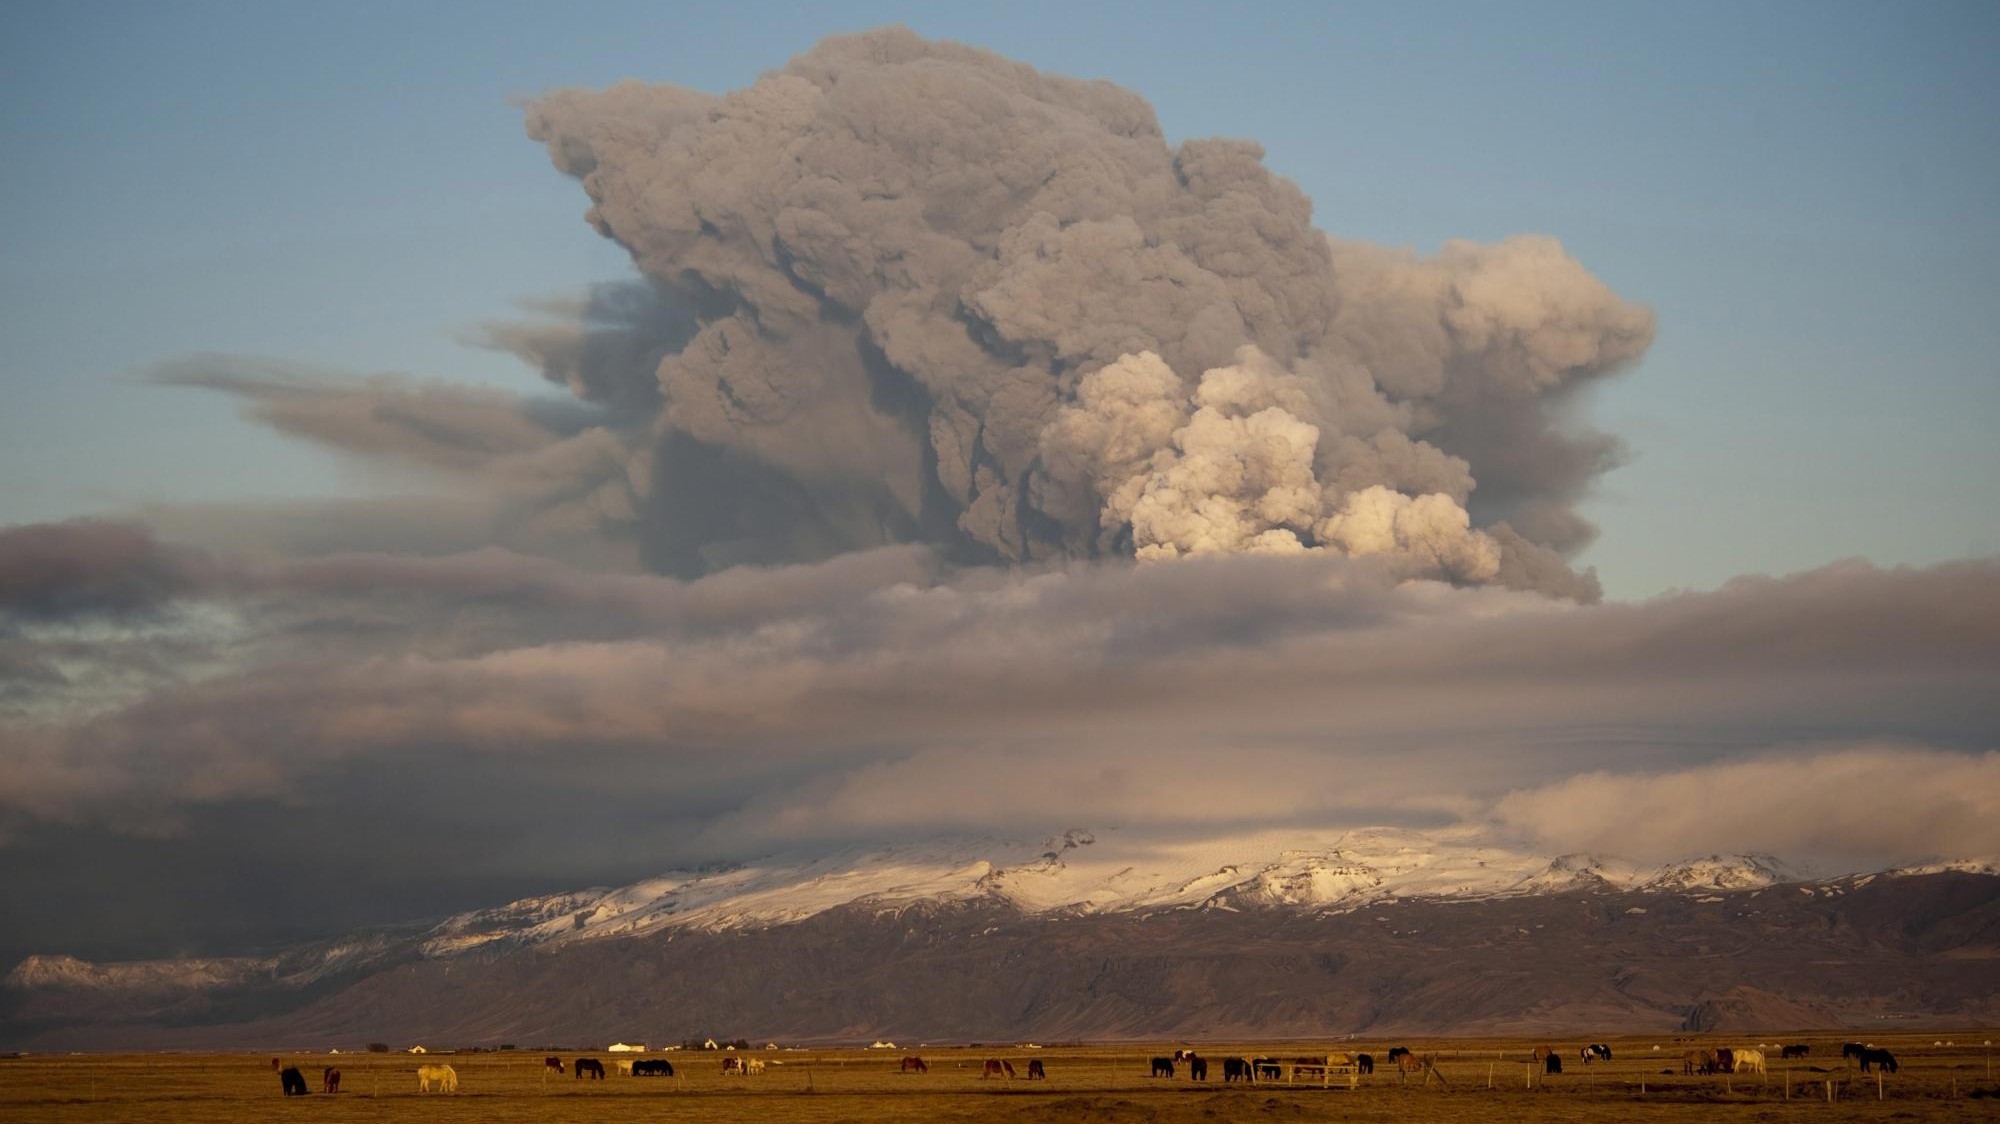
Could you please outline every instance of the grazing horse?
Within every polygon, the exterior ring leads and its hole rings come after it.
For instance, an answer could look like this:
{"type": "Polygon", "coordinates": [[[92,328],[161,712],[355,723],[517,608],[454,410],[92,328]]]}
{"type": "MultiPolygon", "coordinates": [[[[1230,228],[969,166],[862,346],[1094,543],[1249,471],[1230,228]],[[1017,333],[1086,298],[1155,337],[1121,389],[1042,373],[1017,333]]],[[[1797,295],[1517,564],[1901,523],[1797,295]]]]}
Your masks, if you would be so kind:
{"type": "Polygon", "coordinates": [[[1780,1058],[1786,1060],[1805,1057],[1810,1054],[1810,1046],[1806,1044],[1790,1044],[1782,1046],[1780,1058]]]}
{"type": "Polygon", "coordinates": [[[1857,1057],[1872,1047],[1856,1042],[1848,1042],[1843,1044],[1841,1052],[1843,1060],[1857,1057]]]}
{"type": "Polygon", "coordinates": [[[1746,1048],[1738,1048],[1733,1051],[1734,1073],[1747,1073],[1766,1074],[1765,1057],[1761,1050],[1746,1048]]]}
{"type": "Polygon", "coordinates": [[[587,1075],[593,1080],[602,1080],[606,1076],[601,1062],[594,1058],[576,1058],[572,1065],[574,1076],[578,1079],[582,1079],[587,1075]]]}
{"type": "Polygon", "coordinates": [[[743,1060],[743,1071],[745,1075],[762,1075],[765,1071],[765,1063],[763,1059],[754,1057],[743,1060]]]}
{"type": "Polygon", "coordinates": [[[989,1059],[984,1062],[982,1072],[982,1080],[991,1077],[997,1078],[1003,1075],[1010,1080],[1016,1076],[1016,1072],[1010,1061],[995,1059],[989,1059]]]}
{"type": "Polygon", "coordinates": [[[1206,1082],[1208,1074],[1208,1059],[1197,1056],[1192,1051],[1185,1056],[1191,1080],[1206,1082]]]}
{"type": "Polygon", "coordinates": [[[1251,1063],[1246,1059],[1237,1057],[1223,1059],[1223,1079],[1226,1083],[1238,1081],[1253,1081],[1251,1063]]]}
{"type": "Polygon", "coordinates": [[[1040,1058],[1029,1060],[1027,1068],[1027,1079],[1046,1079],[1046,1073],[1044,1065],[1040,1058]]]}
{"type": "Polygon", "coordinates": [[[1406,1080],[1408,1075],[1414,1073],[1422,1073],[1426,1087],[1434,1075],[1440,1082],[1448,1084],[1442,1071],[1436,1068],[1436,1053],[1420,1055],[1405,1051],[1396,1061],[1402,1078],[1406,1080]]]}
{"type": "Polygon", "coordinates": [[[1557,1052],[1550,1050],[1543,1059],[1545,1075],[1560,1075],[1563,1071],[1561,1057],[1557,1052]]]}
{"type": "Polygon", "coordinates": [[[1183,1063],[1193,1057],[1193,1051],[1188,1049],[1177,1049],[1173,1056],[1173,1061],[1177,1064],[1183,1063]]]}
{"type": "Polygon", "coordinates": [[[1374,1069],[1374,1059],[1372,1055],[1367,1053],[1358,1053],[1353,1058],[1359,1074],[1372,1074],[1374,1069]]]}
{"type": "Polygon", "coordinates": [[[910,1072],[927,1073],[928,1067],[924,1059],[918,1056],[907,1056],[901,1059],[899,1072],[906,1073],[910,1072]]]}
{"type": "Polygon", "coordinates": [[[1890,1073],[1896,1073],[1900,1066],[1890,1050],[1864,1047],[1858,1055],[1861,1072],[1868,1073],[1872,1064],[1890,1073]]]}
{"type": "Polygon", "coordinates": [[[458,1084],[455,1070],[448,1063],[439,1065],[424,1065],[417,1068],[420,1093],[427,1093],[435,1090],[446,1093],[456,1093],[458,1084]]]}
{"type": "Polygon", "coordinates": [[[1531,1058],[1536,1063],[1544,1063],[1548,1057],[1554,1053],[1553,1048],[1548,1046],[1537,1046],[1532,1051],[1531,1058]]]}
{"type": "Polygon", "coordinates": [[[1601,1044],[1589,1044],[1582,1047],[1580,1054],[1582,1061],[1587,1065],[1599,1060],[1608,1061],[1612,1060],[1612,1053],[1608,1046],[1601,1044]]]}
{"type": "Polygon", "coordinates": [[[1151,1061],[1150,1077],[1163,1077],[1171,1079],[1175,1074],[1175,1068],[1174,1059],[1167,1057],[1153,1057],[1151,1061]]]}
{"type": "Polygon", "coordinates": [[[1275,1058],[1261,1057],[1253,1060],[1252,1065],[1252,1070],[1255,1077],[1261,1079],[1276,1079],[1281,1076],[1281,1067],[1275,1058]]]}
{"type": "Polygon", "coordinates": [[[295,1067],[285,1067],[280,1072],[281,1084],[284,1096],[304,1096],[309,1094],[309,1089],[301,1072],[295,1067]]]}
{"type": "Polygon", "coordinates": [[[544,1058],[545,1076],[547,1070],[553,1070],[559,1075],[565,1072],[565,1066],[563,1062],[559,1057],[552,1056],[548,1056],[544,1058]]]}
{"type": "Polygon", "coordinates": [[[323,1094],[338,1094],[341,1075],[340,1070],[335,1067],[324,1067],[322,1076],[323,1094]]]}
{"type": "Polygon", "coordinates": [[[727,1075],[734,1074],[740,1076],[746,1075],[747,1071],[742,1059],[735,1057],[725,1057],[722,1061],[722,1074],[727,1075]]]}
{"type": "Polygon", "coordinates": [[[1387,1061],[1391,1064],[1397,1064],[1401,1058],[1410,1054],[1412,1052],[1406,1047],[1401,1046],[1391,1047],[1387,1054],[1387,1061]]]}
{"type": "Polygon", "coordinates": [[[1720,1063],[1717,1050],[1691,1050],[1684,1053],[1683,1060],[1683,1075],[1710,1075],[1720,1071],[1720,1063]]]}
{"type": "Polygon", "coordinates": [[[631,1075],[635,1077],[655,1076],[670,1077],[675,1075],[671,1063],[665,1059],[642,1059],[631,1062],[631,1075]]]}

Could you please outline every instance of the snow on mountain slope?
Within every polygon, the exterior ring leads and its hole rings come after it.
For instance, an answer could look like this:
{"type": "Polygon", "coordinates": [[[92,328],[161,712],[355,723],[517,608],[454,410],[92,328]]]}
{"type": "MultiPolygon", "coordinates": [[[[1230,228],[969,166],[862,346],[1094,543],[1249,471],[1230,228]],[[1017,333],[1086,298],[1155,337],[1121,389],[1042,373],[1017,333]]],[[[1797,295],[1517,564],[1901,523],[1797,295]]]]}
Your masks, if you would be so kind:
{"type": "Polygon", "coordinates": [[[426,956],[450,955],[497,941],[534,944],[639,935],[677,928],[716,930],[782,925],[848,904],[890,909],[920,902],[988,901],[1031,913],[1059,915],[1187,909],[1284,908],[1339,912],[1398,898],[1478,898],[1585,890],[1710,891],[1758,888],[1796,877],[1769,856],[1711,856],[1649,871],[1610,857],[1576,854],[1550,860],[1504,847],[1472,832],[1375,829],[1322,833],[1262,833],[1194,843],[1159,842],[1077,830],[1037,843],[998,839],[942,840],[814,855],[779,855],[724,870],[669,873],[617,889],[596,889],[530,899],[453,917],[428,933],[421,947],[426,956]]]}
{"type": "Polygon", "coordinates": [[[1801,881],[1800,874],[1770,855],[1742,855],[1730,856],[1712,855],[1667,866],[1639,884],[1638,889],[1648,891],[1683,892],[1695,890],[1727,890],[1756,889],[1780,883],[1801,881]]]}

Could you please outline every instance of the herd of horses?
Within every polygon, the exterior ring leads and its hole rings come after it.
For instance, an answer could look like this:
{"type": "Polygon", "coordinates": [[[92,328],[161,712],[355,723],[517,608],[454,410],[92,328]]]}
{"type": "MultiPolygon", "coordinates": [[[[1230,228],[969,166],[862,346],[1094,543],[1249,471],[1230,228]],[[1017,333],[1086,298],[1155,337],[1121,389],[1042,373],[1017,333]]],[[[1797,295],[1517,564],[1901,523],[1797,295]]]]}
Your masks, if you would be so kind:
{"type": "MultiPolygon", "coordinates": [[[[1766,1059],[1762,1050],[1751,1048],[1714,1048],[1688,1051],[1683,1054],[1682,1071],[1684,1075],[1706,1075],[1752,1073],[1761,1075],[1766,1073],[1766,1059]]],[[[1842,1045],[1842,1058],[1857,1060],[1863,1073],[1878,1069],[1891,1073],[1898,1072],[1899,1064],[1892,1052],[1861,1043],[1849,1042],[1842,1045]]],[[[1810,1056],[1810,1046],[1805,1044],[1790,1044],[1780,1047],[1779,1055],[1781,1060],[1801,1059],[1810,1056]]]]}
{"type": "MultiPolygon", "coordinates": [[[[1010,1059],[985,1059],[981,1064],[981,1079],[997,1078],[1012,1079],[1019,1075],[1010,1059]]],[[[923,1057],[913,1055],[901,1057],[898,1067],[898,1073],[928,1074],[930,1066],[923,1057]]],[[[1026,1079],[1047,1079],[1045,1064],[1039,1059],[1031,1059],[1026,1064],[1026,1079]]]]}
{"type": "MultiPolygon", "coordinates": [[[[1222,1059],[1222,1078],[1225,1083],[1280,1080],[1289,1072],[1295,1077],[1304,1072],[1322,1078],[1332,1069],[1349,1066],[1357,1076],[1375,1073],[1376,1059],[1370,1052],[1280,1059],[1275,1057],[1231,1057],[1222,1059]]],[[[1175,1079],[1179,1067],[1185,1066],[1190,1081],[1208,1081],[1209,1061],[1192,1050],[1182,1049],[1170,1055],[1150,1058],[1149,1077],[1175,1079]]],[[[1386,1063],[1402,1073],[1434,1073],[1436,1055],[1418,1055],[1399,1045],[1388,1050],[1386,1063]]]]}
{"type": "MultiPolygon", "coordinates": [[[[283,1095],[288,1097],[309,1095],[310,1090],[303,1074],[297,1067],[284,1066],[280,1059],[275,1057],[271,1059],[271,1068],[279,1073],[283,1095]]],[[[341,1076],[339,1068],[329,1066],[322,1069],[322,1093],[333,1094],[339,1091],[341,1076]]]]}
{"type": "MultiPolygon", "coordinates": [[[[1334,1067],[1350,1067],[1355,1074],[1373,1074],[1377,1063],[1371,1053],[1358,1053],[1284,1059],[1269,1057],[1232,1057],[1221,1060],[1224,1083],[1282,1079],[1288,1068],[1295,1078],[1302,1070],[1323,1076],[1334,1067]]],[[[1766,1074],[1766,1059],[1762,1049],[1720,1047],[1685,1051],[1682,1058],[1683,1075],[1766,1074]]],[[[1209,1061],[1190,1049],[1178,1049],[1173,1055],[1151,1057],[1149,1077],[1173,1079],[1183,1065],[1192,1081],[1208,1080],[1209,1061]]],[[[1876,1069],[1895,1074],[1900,1066],[1891,1051],[1850,1041],[1842,1045],[1842,1060],[1855,1059],[1864,1073],[1876,1069]]],[[[1386,1063],[1405,1076],[1415,1073],[1444,1080],[1433,1054],[1418,1055],[1402,1045],[1387,1050],[1386,1063]]],[[[419,1093],[457,1093],[457,1073],[448,1063],[417,1066],[419,1093]]],[[[566,1067],[562,1058],[551,1055],[543,1059],[544,1074],[573,1072],[576,1078],[605,1079],[605,1065],[596,1058],[578,1057],[566,1067]]],[[[617,1060],[618,1073],[635,1077],[676,1076],[672,1062],[662,1059],[617,1060]]],[[[272,1057],[270,1066],[279,1073],[284,1096],[305,1096],[311,1091],[301,1070],[272,1057]]],[[[765,1072],[765,1061],[754,1057],[722,1058],[723,1075],[752,1076],[765,1072]]],[[[1530,1056],[1548,1074],[1562,1073],[1562,1053],[1551,1046],[1537,1046],[1530,1056]]],[[[988,1058],[981,1064],[981,1078],[1015,1079],[1017,1071],[1010,1059],[988,1058]]],[[[1610,1046],[1593,1042],[1578,1050],[1582,1064],[1613,1060],[1610,1046]]],[[[920,1055],[901,1057],[899,1073],[929,1073],[929,1065],[920,1055]]],[[[322,1093],[338,1093],[342,1073],[330,1065],[322,1071],[322,1093]]],[[[1811,1050],[1805,1043],[1782,1045],[1778,1055],[1785,1060],[1809,1057],[1811,1050]]],[[[1026,1079],[1046,1079],[1048,1073],[1039,1057],[1026,1062],[1026,1079]]]]}

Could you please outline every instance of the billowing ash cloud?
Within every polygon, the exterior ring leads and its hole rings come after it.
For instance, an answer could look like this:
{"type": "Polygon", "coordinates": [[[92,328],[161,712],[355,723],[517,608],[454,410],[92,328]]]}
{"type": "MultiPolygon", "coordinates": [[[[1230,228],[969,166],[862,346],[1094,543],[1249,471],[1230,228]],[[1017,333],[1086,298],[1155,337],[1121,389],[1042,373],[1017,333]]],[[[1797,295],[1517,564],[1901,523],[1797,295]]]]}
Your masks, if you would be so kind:
{"type": "MultiPolygon", "coordinates": [[[[1490,826],[1559,851],[1588,848],[1658,858],[1747,847],[1882,863],[1989,848],[2000,657],[2000,567],[1989,561],[1901,571],[1851,564],[1635,604],[1585,606],[1510,590],[1409,581],[1400,557],[1240,553],[1152,565],[1072,561],[1024,567],[954,567],[918,544],[847,553],[817,564],[734,568],[694,580],[592,569],[494,548],[438,557],[355,552],[295,558],[189,550],[129,525],[87,523],[0,530],[0,848],[0,953],[116,946],[127,899],[158,905],[171,948],[191,934],[226,949],[297,923],[297,898],[271,898],[271,883],[348,885],[368,900],[312,914],[333,928],[795,847],[973,833],[1035,838],[1079,824],[1181,841],[1394,823],[1490,826]],[[92,904],[52,919],[45,900],[62,885],[93,887],[92,904]]],[[[1467,538],[1453,523],[1429,541],[1441,559],[1467,538]]]]}
{"type": "Polygon", "coordinates": [[[1254,142],[1205,139],[1169,146],[1144,100],[1113,85],[1052,76],[983,52],[894,29],[829,40],[748,88],[720,97],[661,84],[553,92],[528,106],[528,131],[591,196],[590,223],[626,248],[652,287],[593,305],[610,338],[498,330],[493,341],[527,356],[576,393],[643,421],[654,438],[633,454],[648,487],[638,535],[653,567],[687,577],[741,561],[797,561],[901,540],[946,543],[968,558],[1326,551],[1391,556],[1410,574],[1595,597],[1595,583],[1563,562],[1592,535],[1573,505],[1619,452],[1608,437],[1565,431],[1554,409],[1575,388],[1640,356],[1652,339],[1652,314],[1617,297],[1545,237],[1449,246],[1434,259],[1329,239],[1312,226],[1310,201],[1266,167],[1254,142]]]}

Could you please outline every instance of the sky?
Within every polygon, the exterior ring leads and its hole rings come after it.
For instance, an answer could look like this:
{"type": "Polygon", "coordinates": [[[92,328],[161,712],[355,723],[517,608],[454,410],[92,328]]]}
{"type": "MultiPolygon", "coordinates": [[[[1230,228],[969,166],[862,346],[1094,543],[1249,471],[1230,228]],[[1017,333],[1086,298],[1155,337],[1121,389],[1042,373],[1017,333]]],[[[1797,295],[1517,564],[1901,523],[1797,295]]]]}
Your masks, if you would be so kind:
{"type": "Polygon", "coordinates": [[[1784,849],[1853,864],[1980,848],[1994,781],[2000,454],[1987,431],[2000,413],[2000,221],[1990,200],[2000,163],[2000,15],[1990,5],[1262,6],[1247,15],[1209,5],[35,4],[0,11],[0,479],[0,749],[14,783],[0,801],[0,951],[128,955],[231,949],[801,843],[945,830],[1024,831],[1112,819],[1174,834],[1301,821],[1489,822],[1549,847],[1784,849]],[[989,64],[891,39],[948,76],[845,58],[794,75],[869,74],[803,125],[799,86],[768,80],[725,129],[688,139],[715,102],[690,93],[547,97],[637,79],[719,96],[748,89],[830,35],[895,25],[1099,86],[1009,85],[1004,108],[954,78],[989,64]],[[1254,785],[1195,809],[1151,778],[1225,758],[1342,776],[1274,798],[1254,785]],[[1021,770],[1084,769],[1073,798],[955,797],[967,763],[996,757],[1021,770]],[[1577,810],[1644,806],[1683,791],[1714,818],[1627,837],[1577,810]],[[1455,778],[1442,793],[1363,773],[1379,753],[1413,754],[1455,778]],[[973,183],[930,186],[963,168],[1035,203],[1015,213],[973,183]],[[452,869],[445,892],[399,868],[415,852],[452,869]],[[1742,805],[1728,786],[1746,776],[1790,798],[1742,805]],[[1852,791],[1901,799],[1885,825],[1852,791]]]}

